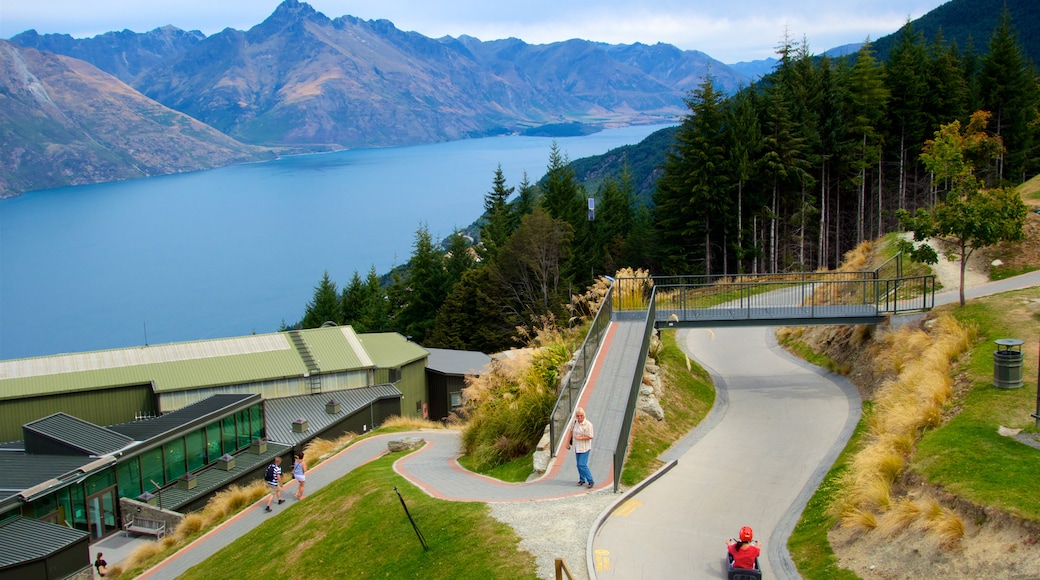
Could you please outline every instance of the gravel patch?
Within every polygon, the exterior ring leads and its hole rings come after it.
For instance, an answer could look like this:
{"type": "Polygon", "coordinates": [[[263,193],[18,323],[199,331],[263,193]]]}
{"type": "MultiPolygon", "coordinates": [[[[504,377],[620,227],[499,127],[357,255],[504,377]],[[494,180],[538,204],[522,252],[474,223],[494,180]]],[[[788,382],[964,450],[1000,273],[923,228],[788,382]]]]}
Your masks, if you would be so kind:
{"type": "Polygon", "coordinates": [[[596,520],[610,505],[623,496],[613,493],[612,487],[565,498],[517,502],[488,503],[494,518],[512,527],[521,538],[520,547],[535,555],[539,579],[555,580],[555,558],[562,558],[570,571],[577,578],[589,578],[586,559],[586,549],[589,535],[596,520]]]}

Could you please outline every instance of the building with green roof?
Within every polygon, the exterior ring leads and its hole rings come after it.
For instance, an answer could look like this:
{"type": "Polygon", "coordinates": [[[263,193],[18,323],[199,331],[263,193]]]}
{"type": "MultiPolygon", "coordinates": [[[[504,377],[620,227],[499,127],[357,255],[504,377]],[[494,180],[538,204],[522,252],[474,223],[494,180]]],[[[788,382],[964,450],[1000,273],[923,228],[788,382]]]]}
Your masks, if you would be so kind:
{"type": "Polygon", "coordinates": [[[56,412],[65,412],[100,426],[168,413],[215,395],[255,393],[269,399],[363,387],[385,383],[395,384],[405,396],[401,410],[404,415],[421,416],[421,408],[426,399],[424,371],[427,351],[396,333],[357,334],[348,325],[267,334],[0,361],[0,442],[21,438],[21,425],[56,412]]]}

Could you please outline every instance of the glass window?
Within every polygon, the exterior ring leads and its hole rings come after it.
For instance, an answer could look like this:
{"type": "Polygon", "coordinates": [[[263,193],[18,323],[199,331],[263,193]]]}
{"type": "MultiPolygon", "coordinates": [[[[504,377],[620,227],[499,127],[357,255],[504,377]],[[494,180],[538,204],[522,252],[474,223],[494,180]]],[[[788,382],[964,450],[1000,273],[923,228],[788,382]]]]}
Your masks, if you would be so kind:
{"type": "Polygon", "coordinates": [[[165,482],[163,464],[163,452],[162,448],[156,448],[147,451],[141,455],[141,473],[144,490],[154,494],[157,486],[162,486],[165,482]]]}
{"type": "Polygon", "coordinates": [[[69,489],[67,488],[61,490],[56,494],[59,507],[59,525],[63,525],[67,524],[72,525],[72,520],[73,508],[69,489]]]}
{"type": "Polygon", "coordinates": [[[29,517],[40,519],[56,511],[58,506],[57,499],[58,493],[53,493],[33,501],[23,509],[23,514],[29,517]]]}
{"type": "Polygon", "coordinates": [[[262,404],[257,404],[250,408],[251,439],[253,440],[263,438],[264,434],[263,408],[262,404]]]}
{"type": "Polygon", "coordinates": [[[207,452],[206,443],[206,434],[204,428],[190,433],[185,436],[187,465],[188,471],[194,471],[199,469],[205,465],[207,452]]]}
{"type": "Polygon", "coordinates": [[[461,407],[461,392],[454,392],[450,394],[450,404],[452,409],[455,409],[461,407]]]}
{"type": "Polygon", "coordinates": [[[86,495],[93,495],[111,486],[115,485],[115,469],[109,468],[88,477],[83,484],[86,495]]]}
{"type": "Polygon", "coordinates": [[[237,447],[240,448],[248,447],[251,442],[250,414],[248,409],[244,409],[237,413],[237,447]]]}
{"type": "Polygon", "coordinates": [[[185,451],[185,443],[183,438],[182,438],[164,444],[165,468],[165,472],[166,482],[171,482],[175,480],[186,472],[185,451]]]}
{"type": "Polygon", "coordinates": [[[221,431],[219,422],[209,424],[206,428],[207,452],[207,463],[215,462],[222,454],[221,447],[221,439],[220,435],[221,431]]]}
{"type": "Polygon", "coordinates": [[[124,497],[134,499],[141,495],[143,491],[140,470],[140,459],[136,457],[117,465],[117,478],[119,497],[124,497]]]}
{"type": "Polygon", "coordinates": [[[83,531],[89,531],[87,519],[86,503],[82,485],[77,484],[70,487],[71,501],[71,514],[72,512],[71,522],[72,526],[83,531]]]}
{"type": "Polygon", "coordinates": [[[222,441],[223,451],[226,453],[232,453],[237,450],[236,443],[237,438],[235,426],[235,418],[233,415],[224,418],[222,422],[222,441]]]}

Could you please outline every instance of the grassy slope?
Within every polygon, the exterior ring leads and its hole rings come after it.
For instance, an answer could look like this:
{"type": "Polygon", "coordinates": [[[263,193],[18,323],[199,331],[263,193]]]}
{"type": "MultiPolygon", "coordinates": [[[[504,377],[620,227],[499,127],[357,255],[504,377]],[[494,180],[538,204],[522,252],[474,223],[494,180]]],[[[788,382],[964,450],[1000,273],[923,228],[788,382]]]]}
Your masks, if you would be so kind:
{"type": "Polygon", "coordinates": [[[961,390],[957,398],[956,414],[936,430],[926,433],[920,443],[912,467],[931,481],[975,503],[996,508],[1031,521],[1040,521],[1040,497],[1035,490],[1040,477],[1040,451],[997,433],[998,426],[1037,431],[1030,413],[1036,410],[1036,377],[1028,371],[1036,369],[1037,336],[1040,332],[1040,324],[1034,306],[1040,299],[1040,288],[1034,288],[971,301],[963,308],[950,308],[959,321],[977,326],[979,340],[961,366],[961,390]],[[1023,388],[1007,390],[993,387],[993,340],[1008,337],[1024,339],[1023,388]]]}
{"type": "Polygon", "coordinates": [[[519,539],[509,527],[491,518],[486,504],[451,502],[430,498],[394,472],[391,464],[402,456],[394,453],[364,466],[309,496],[306,501],[293,504],[187,573],[181,578],[217,578],[253,580],[259,578],[412,578],[435,579],[474,578],[536,578],[534,556],[518,549],[519,539]],[[411,515],[429,545],[429,551],[423,550],[394,489],[400,490],[411,515]],[[474,538],[480,538],[479,549],[474,549],[474,538]]]}

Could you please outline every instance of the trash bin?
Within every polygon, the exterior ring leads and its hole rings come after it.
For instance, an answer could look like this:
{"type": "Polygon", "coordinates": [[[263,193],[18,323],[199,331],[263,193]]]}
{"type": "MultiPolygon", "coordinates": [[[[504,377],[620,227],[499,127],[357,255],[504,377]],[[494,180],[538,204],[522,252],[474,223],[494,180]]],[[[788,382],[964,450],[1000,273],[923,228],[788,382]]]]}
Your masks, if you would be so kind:
{"type": "Polygon", "coordinates": [[[994,386],[1005,389],[1010,389],[1022,387],[1022,367],[1024,356],[1021,349],[1023,340],[1006,338],[995,340],[998,348],[994,353],[994,386]]]}

